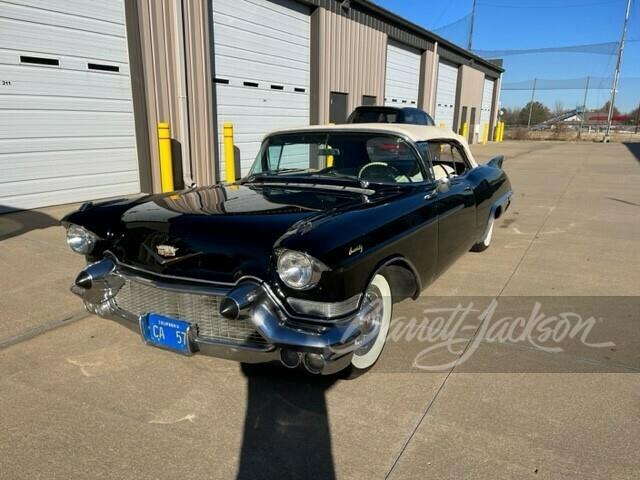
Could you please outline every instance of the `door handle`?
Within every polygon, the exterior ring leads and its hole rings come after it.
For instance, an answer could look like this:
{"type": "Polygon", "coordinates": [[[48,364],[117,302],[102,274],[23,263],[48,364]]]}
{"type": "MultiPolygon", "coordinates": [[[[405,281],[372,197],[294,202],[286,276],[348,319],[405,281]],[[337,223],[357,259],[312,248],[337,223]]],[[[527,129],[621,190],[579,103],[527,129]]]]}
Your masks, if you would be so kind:
{"type": "Polygon", "coordinates": [[[464,189],[465,192],[472,191],[472,188],[470,186],[466,186],[464,189]]]}
{"type": "Polygon", "coordinates": [[[434,190],[426,194],[424,197],[425,200],[429,200],[435,198],[437,195],[439,190],[435,189],[434,190]]]}

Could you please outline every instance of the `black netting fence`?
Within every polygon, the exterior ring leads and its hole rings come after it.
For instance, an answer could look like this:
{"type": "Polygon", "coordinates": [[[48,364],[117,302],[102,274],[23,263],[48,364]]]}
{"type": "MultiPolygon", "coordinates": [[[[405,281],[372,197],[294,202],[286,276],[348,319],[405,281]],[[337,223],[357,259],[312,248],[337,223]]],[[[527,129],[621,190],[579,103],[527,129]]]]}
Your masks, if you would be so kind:
{"type": "MultiPolygon", "coordinates": [[[[500,104],[507,129],[527,128],[534,131],[555,130],[586,132],[601,132],[606,125],[619,44],[623,16],[626,0],[588,0],[577,2],[547,2],[511,0],[478,0],[474,23],[473,52],[484,58],[503,60],[506,72],[503,77],[500,104]],[[580,18],[597,19],[596,28],[586,27],[580,18]],[[500,23],[495,22],[498,17],[504,20],[500,23]],[[539,11],[544,13],[541,21],[539,11]],[[571,39],[579,40],[572,44],[571,39]]],[[[632,0],[623,60],[612,118],[613,130],[619,133],[635,133],[640,122],[640,0],[632,0]]],[[[439,28],[431,28],[439,35],[466,48],[470,38],[472,17],[470,13],[439,28]]]]}

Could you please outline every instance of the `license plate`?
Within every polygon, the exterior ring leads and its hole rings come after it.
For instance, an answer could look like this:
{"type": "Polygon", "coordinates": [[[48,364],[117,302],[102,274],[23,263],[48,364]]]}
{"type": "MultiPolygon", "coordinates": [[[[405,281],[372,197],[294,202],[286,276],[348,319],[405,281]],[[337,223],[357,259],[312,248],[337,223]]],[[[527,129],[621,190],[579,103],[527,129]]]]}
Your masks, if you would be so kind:
{"type": "Polygon", "coordinates": [[[156,314],[151,313],[140,317],[140,326],[142,337],[148,344],[186,354],[191,354],[189,336],[190,323],[184,321],[156,314]]]}

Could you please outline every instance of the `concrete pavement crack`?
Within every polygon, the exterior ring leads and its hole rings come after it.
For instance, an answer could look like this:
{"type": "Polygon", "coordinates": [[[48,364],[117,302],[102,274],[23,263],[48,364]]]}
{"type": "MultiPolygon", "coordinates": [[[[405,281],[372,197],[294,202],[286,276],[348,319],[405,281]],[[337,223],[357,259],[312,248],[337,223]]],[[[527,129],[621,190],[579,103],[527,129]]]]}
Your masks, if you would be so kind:
{"type": "MultiPolygon", "coordinates": [[[[424,421],[427,415],[438,397],[444,388],[445,384],[453,373],[457,365],[457,362],[448,372],[435,394],[427,405],[419,420],[404,443],[400,451],[396,457],[391,467],[385,476],[385,480],[389,478],[409,444],[424,421]]],[[[549,219],[555,209],[549,209],[549,211],[527,247],[512,272],[495,298],[498,299],[502,294],[518,270],[531,247],[549,219]]],[[[556,201],[554,207],[556,207],[565,196],[569,188],[580,171],[580,167],[575,169],[573,174],[565,186],[561,194],[556,201]]],[[[465,346],[463,351],[457,358],[463,358],[468,348],[474,341],[484,322],[480,322],[474,333],[465,346]]]]}
{"type": "Polygon", "coordinates": [[[0,350],[4,349],[22,342],[26,341],[50,331],[75,322],[91,315],[86,310],[82,309],[75,312],[69,316],[43,324],[18,334],[4,339],[0,339],[0,350]]]}

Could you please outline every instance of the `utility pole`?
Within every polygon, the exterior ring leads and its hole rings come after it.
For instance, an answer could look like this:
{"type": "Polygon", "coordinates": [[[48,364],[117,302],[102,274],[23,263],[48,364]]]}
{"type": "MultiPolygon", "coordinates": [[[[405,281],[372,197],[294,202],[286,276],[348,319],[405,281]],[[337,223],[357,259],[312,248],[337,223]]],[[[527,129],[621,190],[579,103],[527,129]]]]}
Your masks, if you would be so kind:
{"type": "Polygon", "coordinates": [[[472,50],[472,46],[474,29],[475,20],[476,8],[476,0],[473,0],[471,16],[471,21],[469,34],[467,50],[471,51],[472,50]]]}
{"type": "Polygon", "coordinates": [[[614,74],[609,110],[608,113],[607,126],[604,139],[605,143],[609,142],[609,136],[611,127],[614,105],[619,78],[622,58],[629,16],[630,14],[631,0],[627,0],[626,12],[625,14],[621,38],[619,46],[616,67],[614,74]]]}
{"type": "Polygon", "coordinates": [[[578,134],[578,138],[581,138],[581,134],[583,127],[586,115],[586,104],[590,81],[590,77],[588,76],[586,80],[585,92],[583,102],[582,111],[582,115],[578,134]]]}
{"type": "Polygon", "coordinates": [[[529,114],[528,118],[527,129],[528,131],[530,128],[532,116],[532,112],[534,99],[537,81],[537,78],[534,78],[532,93],[530,104],[529,114]]]}

